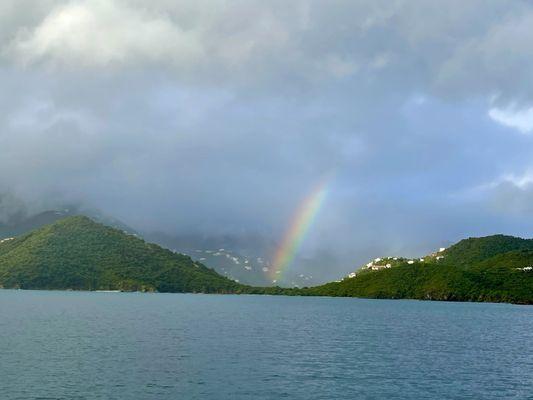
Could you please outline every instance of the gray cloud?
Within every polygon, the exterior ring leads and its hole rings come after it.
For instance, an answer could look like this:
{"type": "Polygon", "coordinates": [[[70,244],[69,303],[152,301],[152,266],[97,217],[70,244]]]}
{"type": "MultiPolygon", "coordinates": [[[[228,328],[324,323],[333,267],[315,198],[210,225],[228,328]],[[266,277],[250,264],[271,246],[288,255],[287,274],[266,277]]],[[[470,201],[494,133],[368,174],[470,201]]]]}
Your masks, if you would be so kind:
{"type": "Polygon", "coordinates": [[[4,5],[8,32],[4,33],[3,56],[19,65],[74,69],[81,68],[114,70],[119,73],[125,68],[158,68],[173,72],[175,81],[212,86],[239,84],[248,92],[252,86],[278,90],[288,84],[306,86],[354,77],[369,79],[386,79],[397,84],[401,75],[411,88],[453,95],[471,95],[531,98],[530,74],[532,9],[527,2],[515,2],[512,6],[502,1],[448,2],[441,4],[420,1],[334,2],[308,1],[228,2],[222,1],[138,2],[87,0],[70,2],[45,2],[29,14],[24,8],[4,5]],[[506,79],[511,72],[517,79],[506,79]]]}

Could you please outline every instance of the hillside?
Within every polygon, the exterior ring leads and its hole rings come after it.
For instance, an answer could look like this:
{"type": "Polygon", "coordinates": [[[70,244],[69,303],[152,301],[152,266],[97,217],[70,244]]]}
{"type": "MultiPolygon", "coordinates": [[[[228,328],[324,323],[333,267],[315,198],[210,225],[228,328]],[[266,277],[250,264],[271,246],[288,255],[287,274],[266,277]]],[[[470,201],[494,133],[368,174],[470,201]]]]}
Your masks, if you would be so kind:
{"type": "Polygon", "coordinates": [[[237,293],[244,290],[244,286],[221,276],[212,270],[186,256],[166,250],[156,245],[147,243],[133,235],[127,234],[120,230],[108,227],[81,216],[74,216],[65,218],[24,235],[0,242],[0,286],[6,288],[44,289],[105,290],[133,290],[171,292],[237,293]]]}
{"type": "Polygon", "coordinates": [[[393,262],[384,264],[388,259],[377,259],[381,263],[377,268],[374,263],[369,263],[367,268],[361,270],[338,282],[333,282],[307,290],[307,294],[315,295],[402,299],[403,298],[433,300],[506,302],[528,304],[533,304],[533,270],[529,267],[533,265],[533,241],[509,236],[496,235],[482,238],[471,238],[463,240],[446,250],[415,260],[410,260],[395,257],[393,262]]]}
{"type": "Polygon", "coordinates": [[[443,254],[447,262],[459,266],[471,266],[477,263],[495,256],[518,250],[533,250],[533,239],[524,239],[516,237],[503,235],[494,235],[478,238],[469,238],[460,241],[446,250],[443,254]]]}

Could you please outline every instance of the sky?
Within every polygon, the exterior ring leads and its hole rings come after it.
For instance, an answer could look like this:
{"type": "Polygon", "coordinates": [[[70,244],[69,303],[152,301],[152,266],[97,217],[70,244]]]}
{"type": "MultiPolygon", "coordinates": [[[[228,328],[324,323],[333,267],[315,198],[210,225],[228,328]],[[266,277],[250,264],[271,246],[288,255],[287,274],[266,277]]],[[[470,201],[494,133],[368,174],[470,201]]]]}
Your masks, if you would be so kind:
{"type": "Polygon", "coordinates": [[[418,0],[313,1],[121,0],[3,0],[0,4],[0,188],[0,219],[5,219],[21,205],[34,211],[78,203],[101,210],[144,232],[262,235],[280,243],[299,210],[317,185],[327,179],[327,194],[306,234],[291,268],[311,271],[325,280],[342,276],[373,257],[391,255],[418,256],[465,237],[501,233],[532,237],[533,227],[533,2],[484,0],[433,2],[418,0]]]}

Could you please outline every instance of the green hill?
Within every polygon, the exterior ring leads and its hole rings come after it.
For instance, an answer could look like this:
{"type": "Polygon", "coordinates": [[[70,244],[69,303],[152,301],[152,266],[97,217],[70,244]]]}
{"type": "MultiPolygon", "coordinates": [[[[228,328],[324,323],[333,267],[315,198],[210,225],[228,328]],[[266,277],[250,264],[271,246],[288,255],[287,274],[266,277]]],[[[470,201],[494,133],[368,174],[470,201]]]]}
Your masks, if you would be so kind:
{"type": "Polygon", "coordinates": [[[306,290],[306,294],[316,295],[398,299],[403,298],[432,300],[509,302],[514,303],[533,304],[533,271],[528,267],[533,266],[533,241],[509,236],[497,235],[481,238],[471,238],[461,241],[443,252],[439,253],[439,259],[434,255],[425,256],[423,261],[417,261],[410,264],[405,258],[388,268],[384,268],[374,271],[367,269],[359,271],[355,276],[306,290]]]}
{"type": "Polygon", "coordinates": [[[517,250],[533,250],[533,239],[524,239],[511,236],[497,235],[478,238],[470,238],[462,240],[449,248],[443,254],[447,262],[455,265],[470,266],[482,261],[498,255],[517,250]]]}
{"type": "Polygon", "coordinates": [[[105,290],[133,290],[171,292],[237,293],[244,291],[246,287],[219,275],[214,271],[184,255],[177,254],[153,244],[149,244],[137,237],[95,222],[86,217],[75,216],[65,218],[24,235],[0,243],[0,286],[6,288],[44,289],[105,290]]]}

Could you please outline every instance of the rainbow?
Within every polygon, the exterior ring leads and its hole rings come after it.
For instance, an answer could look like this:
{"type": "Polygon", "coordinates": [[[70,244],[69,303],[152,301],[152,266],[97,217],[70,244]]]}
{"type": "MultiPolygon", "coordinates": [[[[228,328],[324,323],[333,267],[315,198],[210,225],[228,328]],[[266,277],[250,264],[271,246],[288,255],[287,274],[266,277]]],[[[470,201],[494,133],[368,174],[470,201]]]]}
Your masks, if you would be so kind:
{"type": "Polygon", "coordinates": [[[330,179],[324,179],[310,194],[301,204],[294,216],[285,234],[282,242],[275,254],[274,260],[269,272],[271,279],[275,280],[279,280],[283,273],[290,265],[294,259],[305,238],[307,233],[313,224],[329,191],[330,179]]]}

